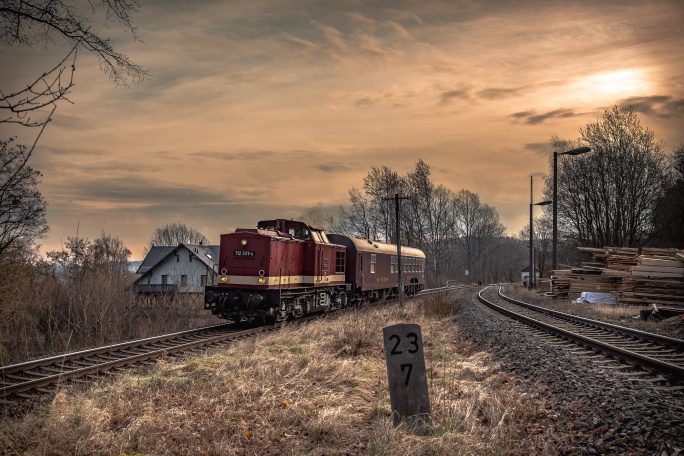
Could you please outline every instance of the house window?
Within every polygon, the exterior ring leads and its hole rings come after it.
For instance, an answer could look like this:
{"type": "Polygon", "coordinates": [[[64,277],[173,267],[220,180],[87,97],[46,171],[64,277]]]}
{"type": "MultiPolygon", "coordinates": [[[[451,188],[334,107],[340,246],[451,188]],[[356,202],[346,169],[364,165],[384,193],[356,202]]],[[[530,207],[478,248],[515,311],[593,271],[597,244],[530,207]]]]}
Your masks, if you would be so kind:
{"type": "Polygon", "coordinates": [[[161,278],[161,284],[164,285],[168,285],[168,275],[162,275],[161,278]]]}
{"type": "Polygon", "coordinates": [[[371,254],[370,265],[370,271],[371,273],[375,273],[376,271],[376,254],[371,254]]]}
{"type": "Polygon", "coordinates": [[[345,269],[345,252],[336,252],[336,265],[335,269],[336,273],[344,273],[345,269]]]}
{"type": "Polygon", "coordinates": [[[207,275],[201,275],[200,278],[200,285],[202,286],[206,286],[207,284],[207,275]]]}
{"type": "Polygon", "coordinates": [[[187,275],[181,275],[181,281],[180,285],[183,287],[187,287],[187,275]]]}

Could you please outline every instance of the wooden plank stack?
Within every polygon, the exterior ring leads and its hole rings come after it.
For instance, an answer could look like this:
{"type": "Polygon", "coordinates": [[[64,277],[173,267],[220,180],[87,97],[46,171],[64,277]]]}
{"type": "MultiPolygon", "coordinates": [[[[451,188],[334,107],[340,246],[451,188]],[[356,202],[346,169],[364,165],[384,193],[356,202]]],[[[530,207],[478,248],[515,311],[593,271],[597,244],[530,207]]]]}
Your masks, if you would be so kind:
{"type": "Polygon", "coordinates": [[[553,270],[551,280],[553,292],[549,295],[562,298],[574,298],[585,291],[609,292],[615,294],[620,304],[643,305],[657,304],[661,305],[676,304],[684,304],[684,252],[676,249],[605,247],[601,249],[596,248],[580,247],[579,250],[591,253],[592,257],[591,262],[583,263],[582,267],[563,270],[553,270]]]}

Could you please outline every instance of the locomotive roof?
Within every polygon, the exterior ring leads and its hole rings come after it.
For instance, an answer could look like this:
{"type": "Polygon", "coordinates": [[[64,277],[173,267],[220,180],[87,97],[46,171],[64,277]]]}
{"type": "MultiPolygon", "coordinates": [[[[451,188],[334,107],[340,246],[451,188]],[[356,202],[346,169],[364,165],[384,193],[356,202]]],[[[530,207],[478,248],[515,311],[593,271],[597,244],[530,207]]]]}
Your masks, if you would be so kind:
{"type": "Polygon", "coordinates": [[[325,228],[321,226],[301,221],[290,220],[284,219],[275,219],[271,220],[267,220],[261,221],[256,225],[259,227],[267,226],[271,226],[276,227],[282,224],[286,226],[299,226],[304,225],[314,230],[321,231],[325,231],[325,228]]]}
{"type": "MultiPolygon", "coordinates": [[[[334,234],[328,234],[328,236],[333,243],[340,243],[337,239],[345,239],[349,240],[344,244],[352,243],[357,250],[357,251],[374,253],[397,254],[397,246],[393,244],[388,244],[380,242],[357,238],[344,235],[334,234]]],[[[425,258],[425,254],[419,249],[405,246],[401,246],[401,250],[402,256],[408,256],[421,258],[425,258]]]]}

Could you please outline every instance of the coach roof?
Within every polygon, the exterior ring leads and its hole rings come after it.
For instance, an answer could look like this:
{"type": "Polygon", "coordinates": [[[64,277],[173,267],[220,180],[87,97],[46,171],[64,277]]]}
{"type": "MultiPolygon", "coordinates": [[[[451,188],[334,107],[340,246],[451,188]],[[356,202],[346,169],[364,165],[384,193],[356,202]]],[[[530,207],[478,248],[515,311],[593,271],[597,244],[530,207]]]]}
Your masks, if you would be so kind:
{"type": "MultiPolygon", "coordinates": [[[[380,253],[395,255],[397,254],[397,247],[393,244],[388,244],[380,242],[361,239],[343,235],[328,234],[328,236],[332,242],[346,245],[353,244],[357,251],[361,252],[380,253]],[[346,242],[340,242],[343,238],[346,242]]],[[[410,257],[425,258],[425,254],[419,249],[405,246],[401,246],[401,251],[402,257],[406,256],[410,257]]]]}

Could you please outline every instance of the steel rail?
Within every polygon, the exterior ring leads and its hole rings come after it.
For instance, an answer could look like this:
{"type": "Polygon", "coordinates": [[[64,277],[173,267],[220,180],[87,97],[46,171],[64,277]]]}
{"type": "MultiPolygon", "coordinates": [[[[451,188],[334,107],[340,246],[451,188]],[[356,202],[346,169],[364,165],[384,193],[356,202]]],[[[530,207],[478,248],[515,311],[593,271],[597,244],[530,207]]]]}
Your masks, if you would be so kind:
{"type": "Polygon", "coordinates": [[[62,354],[4,366],[0,366],[0,379],[4,378],[5,375],[26,370],[31,368],[57,364],[63,364],[67,362],[101,354],[114,352],[118,350],[130,349],[183,337],[190,337],[210,331],[227,329],[230,325],[225,323],[195,329],[135,340],[89,349],[62,354]]]}
{"type": "Polygon", "coordinates": [[[585,324],[594,327],[601,329],[605,329],[628,336],[650,341],[656,343],[669,346],[679,350],[684,351],[684,340],[656,334],[599,321],[569,314],[517,300],[509,296],[504,295],[502,291],[503,286],[499,286],[498,296],[509,302],[546,314],[567,320],[585,324]]]}
{"type": "Polygon", "coordinates": [[[497,305],[483,297],[483,294],[493,286],[489,286],[482,290],[478,294],[478,298],[480,302],[498,312],[529,325],[573,341],[580,345],[589,347],[603,352],[649,369],[655,370],[672,376],[678,379],[684,379],[684,367],[637,353],[618,347],[563,329],[551,324],[547,324],[497,305]]]}
{"type": "MultiPolygon", "coordinates": [[[[115,353],[123,349],[133,348],[147,350],[141,353],[127,354],[116,359],[88,361],[93,365],[72,369],[65,367],[63,372],[50,375],[42,375],[38,378],[29,378],[22,380],[15,376],[10,377],[20,382],[1,385],[0,390],[0,398],[5,399],[13,395],[26,392],[41,387],[52,385],[69,379],[78,378],[108,371],[118,367],[129,366],[160,357],[193,349],[198,347],[211,345],[257,333],[269,330],[273,327],[261,327],[240,331],[236,331],[215,335],[210,335],[214,330],[229,327],[225,324],[204,328],[204,332],[209,337],[161,348],[157,347],[151,347],[149,341],[171,340],[172,334],[140,340],[89,350],[8,366],[0,379],[5,379],[9,372],[22,374],[31,368],[41,368],[55,366],[55,362],[67,358],[70,362],[86,364],[89,356],[107,354],[116,357],[115,353]]],[[[191,335],[197,336],[202,332],[197,329],[174,334],[181,338],[191,335]]],[[[27,373],[34,376],[41,374],[27,373]]]]}
{"type": "Polygon", "coordinates": [[[433,294],[446,293],[454,291],[458,291],[466,289],[474,288],[478,287],[475,285],[458,285],[454,286],[449,286],[427,289],[422,290],[414,295],[416,297],[420,297],[429,296],[433,294]]]}

